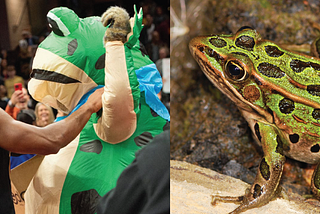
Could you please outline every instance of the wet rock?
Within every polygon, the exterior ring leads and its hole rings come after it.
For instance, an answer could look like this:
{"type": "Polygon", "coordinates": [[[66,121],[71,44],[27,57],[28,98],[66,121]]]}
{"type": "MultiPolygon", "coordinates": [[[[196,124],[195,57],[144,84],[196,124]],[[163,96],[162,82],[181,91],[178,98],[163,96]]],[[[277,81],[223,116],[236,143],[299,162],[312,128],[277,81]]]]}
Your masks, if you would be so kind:
{"type": "Polygon", "coordinates": [[[234,160],[231,160],[223,167],[222,172],[224,174],[232,177],[237,178],[248,183],[252,183],[254,182],[255,174],[246,168],[242,165],[238,163],[234,160]]]}
{"type": "MultiPolygon", "coordinates": [[[[214,206],[211,205],[211,195],[236,196],[243,194],[250,185],[238,179],[223,175],[211,170],[184,162],[176,161],[170,161],[170,213],[175,214],[185,213],[200,214],[225,214],[230,212],[235,209],[238,205],[231,203],[223,203],[219,202],[214,206]]],[[[259,214],[263,213],[284,214],[315,214],[320,212],[320,208],[315,204],[304,202],[306,201],[297,194],[287,193],[289,200],[278,198],[261,207],[252,209],[245,212],[247,214],[259,214]]]]}

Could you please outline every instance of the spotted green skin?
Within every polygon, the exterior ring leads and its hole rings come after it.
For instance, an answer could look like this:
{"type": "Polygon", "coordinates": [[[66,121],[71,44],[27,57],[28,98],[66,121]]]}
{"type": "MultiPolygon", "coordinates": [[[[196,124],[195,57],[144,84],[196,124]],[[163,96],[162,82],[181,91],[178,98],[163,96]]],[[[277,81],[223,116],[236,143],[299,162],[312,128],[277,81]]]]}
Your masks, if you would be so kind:
{"type": "MultiPolygon", "coordinates": [[[[225,197],[213,196],[213,204],[220,200],[227,202],[241,202],[240,206],[231,213],[239,213],[251,208],[261,206],[269,202],[276,194],[285,161],[285,156],[307,163],[316,164],[320,163],[320,125],[318,121],[320,117],[320,59],[288,51],[270,41],[263,40],[256,30],[246,28],[239,31],[234,35],[226,35],[202,36],[194,38],[189,45],[191,52],[210,81],[230,98],[234,101],[248,122],[257,141],[261,143],[264,153],[256,178],[249,193],[242,197],[225,197]]],[[[313,175],[311,188],[315,196],[320,198],[320,171],[318,165],[313,175]]]]}

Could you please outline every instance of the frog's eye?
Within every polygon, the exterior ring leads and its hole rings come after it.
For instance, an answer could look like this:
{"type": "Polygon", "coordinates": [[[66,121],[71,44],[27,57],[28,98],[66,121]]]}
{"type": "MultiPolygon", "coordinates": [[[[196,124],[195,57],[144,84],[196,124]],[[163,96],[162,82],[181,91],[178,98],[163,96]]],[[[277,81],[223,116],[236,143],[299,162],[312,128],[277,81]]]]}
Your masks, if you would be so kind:
{"type": "Polygon", "coordinates": [[[227,62],[225,66],[225,72],[228,77],[233,80],[239,82],[237,81],[241,81],[247,78],[247,73],[243,67],[236,61],[233,60],[232,62],[231,60],[227,62]]]}
{"type": "Polygon", "coordinates": [[[80,21],[78,16],[71,10],[65,7],[58,7],[60,8],[55,8],[49,11],[47,15],[48,24],[54,33],[59,36],[67,36],[73,32],[77,29],[80,21]]]}
{"type": "Polygon", "coordinates": [[[248,26],[242,26],[236,33],[236,34],[241,31],[244,30],[254,30],[252,27],[248,26]]]}

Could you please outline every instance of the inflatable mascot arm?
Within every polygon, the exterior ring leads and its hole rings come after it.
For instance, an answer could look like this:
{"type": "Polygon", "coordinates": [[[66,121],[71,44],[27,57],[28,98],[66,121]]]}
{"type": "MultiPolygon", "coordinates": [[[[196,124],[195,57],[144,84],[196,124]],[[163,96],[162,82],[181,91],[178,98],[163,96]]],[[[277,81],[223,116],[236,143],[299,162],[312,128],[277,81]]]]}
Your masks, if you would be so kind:
{"type": "MultiPolygon", "coordinates": [[[[118,143],[126,139],[132,135],[136,128],[136,124],[137,120],[136,116],[139,110],[138,103],[134,103],[134,100],[139,100],[140,96],[139,84],[135,75],[134,71],[130,70],[130,66],[127,66],[124,42],[127,42],[127,35],[131,32],[130,19],[129,15],[124,9],[117,7],[110,7],[102,16],[101,22],[107,29],[104,38],[104,44],[106,52],[105,63],[105,83],[113,83],[111,84],[106,84],[104,88],[103,101],[103,112],[102,117],[98,120],[98,124],[95,126],[96,132],[101,139],[110,143],[118,143]]],[[[132,61],[127,64],[132,65],[132,61]]]]}

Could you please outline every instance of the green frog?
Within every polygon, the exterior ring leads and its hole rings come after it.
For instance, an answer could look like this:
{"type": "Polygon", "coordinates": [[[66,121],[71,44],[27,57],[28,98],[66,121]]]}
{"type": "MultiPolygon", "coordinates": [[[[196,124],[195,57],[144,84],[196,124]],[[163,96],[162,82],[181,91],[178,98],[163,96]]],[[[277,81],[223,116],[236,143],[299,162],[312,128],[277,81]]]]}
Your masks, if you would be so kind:
{"type": "MultiPolygon", "coordinates": [[[[247,121],[253,133],[254,138],[262,145],[264,155],[260,163],[254,183],[245,195],[237,197],[223,196],[212,196],[212,205],[219,201],[241,203],[232,213],[239,213],[249,209],[264,205],[277,195],[279,188],[279,183],[287,156],[296,160],[311,164],[317,164],[312,177],[311,188],[315,197],[320,199],[320,77],[320,59],[303,54],[286,50],[271,41],[264,40],[256,30],[248,27],[243,27],[234,35],[223,35],[201,36],[195,38],[190,41],[189,47],[192,54],[209,80],[235,103],[247,121]]],[[[319,51],[320,49],[316,47],[317,41],[313,50],[319,51]]]]}

